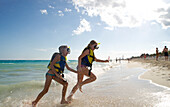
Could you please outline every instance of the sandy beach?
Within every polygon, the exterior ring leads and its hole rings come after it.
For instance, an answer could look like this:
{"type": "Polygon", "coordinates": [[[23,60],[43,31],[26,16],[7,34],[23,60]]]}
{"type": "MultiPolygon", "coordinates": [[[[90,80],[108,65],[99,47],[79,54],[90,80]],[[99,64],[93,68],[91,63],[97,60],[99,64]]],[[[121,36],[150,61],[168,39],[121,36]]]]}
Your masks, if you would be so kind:
{"type": "Polygon", "coordinates": [[[170,0],[0,0],[0,107],[86,107],[170,107],[170,0]]]}
{"type": "Polygon", "coordinates": [[[143,106],[149,107],[147,106],[154,107],[170,107],[169,99],[170,97],[170,92],[169,88],[167,88],[160,86],[154,84],[147,80],[141,79],[140,78],[141,74],[148,72],[148,68],[145,68],[147,64],[145,65],[140,62],[129,62],[131,63],[125,62],[121,62],[113,65],[109,68],[112,68],[106,72],[101,76],[99,76],[97,80],[94,82],[83,87],[83,93],[78,92],[74,97],[75,100],[68,106],[70,107],[74,106],[77,107],[81,106],[83,107],[87,106],[92,107],[101,107],[99,106],[106,107],[145,107],[143,106]]]}
{"type": "MultiPolygon", "coordinates": [[[[82,87],[83,93],[79,91],[74,95],[74,99],[71,104],[65,105],[60,105],[62,86],[57,83],[53,81],[50,87],[49,91],[42,99],[38,104],[38,107],[149,107],[170,107],[169,98],[170,100],[170,89],[165,87],[159,86],[149,81],[151,79],[157,76],[152,75],[147,78],[143,79],[143,76],[155,69],[154,73],[158,72],[157,68],[161,69],[160,73],[160,77],[167,77],[161,73],[166,71],[166,67],[160,68],[141,61],[139,60],[130,61],[130,62],[124,61],[120,63],[116,63],[102,64],[98,63],[94,64],[93,73],[97,76],[97,80],[93,82],[82,87]]],[[[31,102],[42,89],[44,85],[44,80],[40,80],[36,81],[32,81],[25,82],[9,85],[1,85],[0,96],[0,107],[31,107],[31,102]]],[[[66,78],[69,84],[66,96],[68,96],[72,88],[76,83],[76,74],[67,72],[66,74],[66,78]]],[[[76,68],[75,62],[71,62],[72,66],[76,68]]],[[[41,76],[45,75],[42,72],[41,76]]]]}
{"type": "Polygon", "coordinates": [[[162,60],[157,61],[154,59],[133,59],[134,62],[140,62],[140,63],[143,67],[147,69],[147,73],[146,71],[142,76],[141,74],[140,78],[145,79],[151,80],[154,83],[168,87],[170,87],[170,61],[166,61],[162,60]]]}

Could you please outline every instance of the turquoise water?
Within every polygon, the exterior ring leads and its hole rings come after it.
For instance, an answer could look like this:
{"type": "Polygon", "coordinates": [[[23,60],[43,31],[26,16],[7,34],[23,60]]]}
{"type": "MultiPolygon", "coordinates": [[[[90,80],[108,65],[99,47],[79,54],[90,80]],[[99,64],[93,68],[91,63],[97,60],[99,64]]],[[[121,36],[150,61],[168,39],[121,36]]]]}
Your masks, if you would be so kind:
{"type": "MultiPolygon", "coordinates": [[[[0,107],[31,107],[31,101],[33,101],[42,89],[43,89],[45,80],[45,75],[48,70],[47,67],[48,63],[49,65],[50,60],[0,60],[0,107]]],[[[48,94],[43,98],[40,102],[42,105],[41,101],[45,102],[44,101],[44,100],[43,99],[48,99],[46,101],[53,101],[58,104],[61,100],[62,86],[58,83],[56,81],[52,81],[48,94]]],[[[67,96],[70,91],[71,91],[72,87],[76,84],[77,80],[77,75],[78,74],[70,72],[66,68],[64,72],[65,74],[65,79],[67,79],[69,86],[68,85],[67,96]]],[[[97,76],[101,75],[104,71],[108,70],[108,63],[94,63],[93,66],[93,70],[96,76],[97,76]]],[[[69,60],[67,63],[70,67],[76,70],[77,64],[77,60],[69,60]]],[[[55,103],[48,103],[53,105],[55,103]]],[[[47,107],[46,105],[42,107],[47,107]]]]}
{"type": "MultiPolygon", "coordinates": [[[[0,60],[0,85],[5,85],[14,84],[22,82],[30,81],[35,80],[43,80],[45,76],[45,73],[48,71],[47,66],[50,61],[51,60],[0,60]]],[[[67,63],[72,67],[75,67],[77,63],[77,61],[75,60],[71,60],[67,63]]],[[[67,69],[66,71],[65,69],[65,73],[68,73],[67,69]]]]}

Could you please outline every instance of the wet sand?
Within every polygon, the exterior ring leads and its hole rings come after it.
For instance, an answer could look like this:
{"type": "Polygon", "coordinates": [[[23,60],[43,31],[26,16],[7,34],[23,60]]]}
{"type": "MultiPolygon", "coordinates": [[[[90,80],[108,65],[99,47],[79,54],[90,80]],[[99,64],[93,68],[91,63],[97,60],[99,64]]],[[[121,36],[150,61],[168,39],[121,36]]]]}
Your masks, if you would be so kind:
{"type": "Polygon", "coordinates": [[[144,74],[140,76],[140,78],[145,79],[151,80],[154,83],[168,87],[170,87],[170,61],[166,61],[162,60],[157,61],[154,59],[133,59],[133,61],[138,62],[140,62],[144,68],[148,69],[148,71],[144,73],[144,74]]]}
{"type": "MultiPolygon", "coordinates": [[[[140,79],[140,75],[145,73],[148,72],[148,68],[144,68],[150,66],[150,65],[144,64],[140,62],[135,62],[133,61],[129,63],[128,62],[116,63],[110,64],[110,69],[106,68],[98,69],[93,69],[92,73],[96,74],[100,72],[104,72],[99,75],[95,75],[97,76],[97,80],[89,84],[85,85],[82,87],[83,93],[79,91],[74,95],[74,99],[71,104],[65,105],[61,105],[60,103],[62,86],[57,84],[53,82],[50,88],[48,93],[44,96],[38,104],[38,107],[170,107],[170,101],[169,103],[170,95],[170,89],[153,84],[150,81],[146,80],[140,79]]],[[[35,90],[34,88],[31,92],[30,89],[33,87],[28,87],[28,90],[22,91],[18,91],[8,97],[3,103],[8,101],[13,103],[10,103],[12,104],[7,103],[6,107],[11,107],[11,105],[15,105],[12,107],[31,107],[30,103],[35,97],[43,87],[43,83],[35,90]],[[15,100],[18,96],[23,98],[15,100]],[[14,100],[16,102],[13,102],[13,98],[14,100]],[[18,102],[18,104],[14,104],[18,102]]],[[[69,81],[69,84],[66,97],[67,96],[68,96],[73,86],[76,82],[77,81],[69,81]]]]}
{"type": "Polygon", "coordinates": [[[127,63],[128,62],[124,62],[115,66],[111,66],[111,68],[113,68],[106,72],[101,76],[94,82],[90,84],[83,86],[83,93],[77,92],[74,97],[75,99],[68,107],[97,107],[149,107],[170,107],[169,98],[170,100],[170,92],[169,88],[161,87],[157,85],[151,83],[150,81],[141,79],[140,80],[139,76],[144,73],[147,72],[147,68],[146,70],[141,63],[137,62],[133,62],[127,63]]]}

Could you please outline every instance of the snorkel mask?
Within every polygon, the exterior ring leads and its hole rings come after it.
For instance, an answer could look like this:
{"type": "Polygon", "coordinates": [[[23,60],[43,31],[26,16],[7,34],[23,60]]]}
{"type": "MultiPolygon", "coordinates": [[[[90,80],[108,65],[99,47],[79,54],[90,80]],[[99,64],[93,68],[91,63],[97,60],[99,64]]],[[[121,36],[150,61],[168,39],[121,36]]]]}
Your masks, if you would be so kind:
{"type": "Polygon", "coordinates": [[[67,49],[68,54],[70,54],[71,50],[70,51],[70,47],[68,48],[67,49]]]}
{"type": "Polygon", "coordinates": [[[98,46],[96,46],[100,44],[99,42],[98,44],[93,47],[96,49],[100,48],[98,46]]]}

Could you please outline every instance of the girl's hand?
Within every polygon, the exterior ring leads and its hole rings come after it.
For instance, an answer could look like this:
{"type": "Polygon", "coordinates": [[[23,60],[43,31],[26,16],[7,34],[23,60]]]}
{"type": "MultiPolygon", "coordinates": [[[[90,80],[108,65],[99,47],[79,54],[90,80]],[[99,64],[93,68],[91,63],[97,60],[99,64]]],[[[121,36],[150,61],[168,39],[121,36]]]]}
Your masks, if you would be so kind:
{"type": "Polygon", "coordinates": [[[63,79],[62,75],[60,75],[56,73],[55,75],[60,79],[63,79]]]}
{"type": "Polygon", "coordinates": [[[109,62],[109,60],[105,60],[105,62],[109,62]]]}
{"type": "Polygon", "coordinates": [[[62,75],[59,75],[60,78],[63,78],[62,75]]]}

